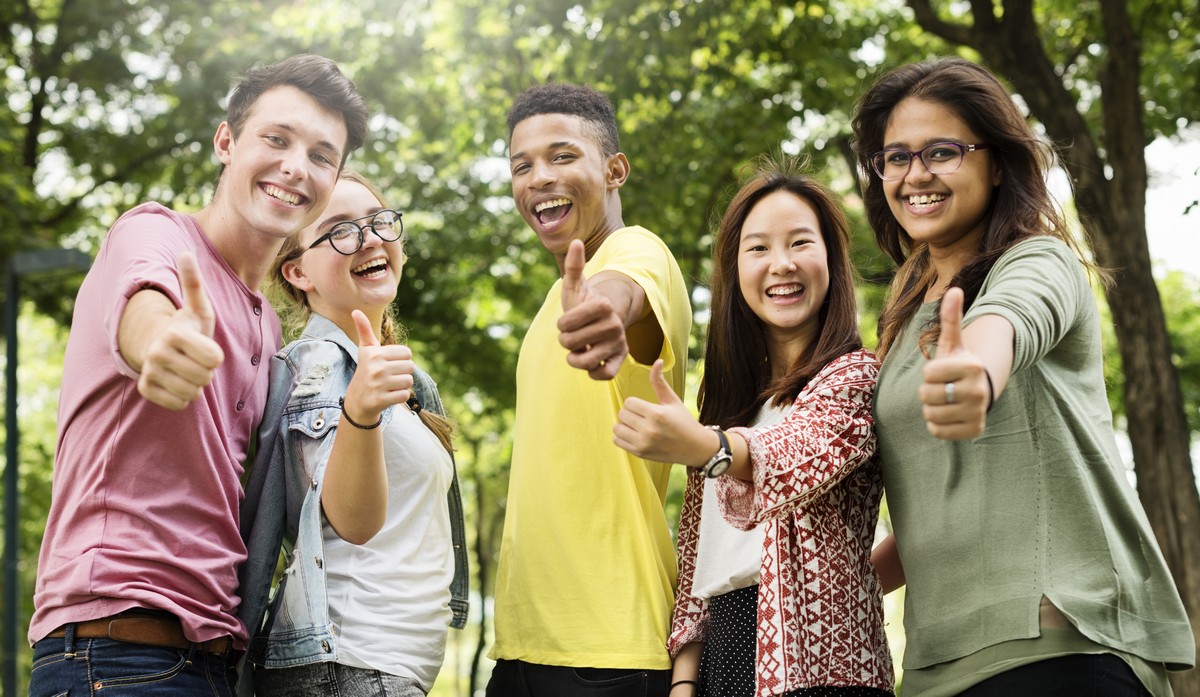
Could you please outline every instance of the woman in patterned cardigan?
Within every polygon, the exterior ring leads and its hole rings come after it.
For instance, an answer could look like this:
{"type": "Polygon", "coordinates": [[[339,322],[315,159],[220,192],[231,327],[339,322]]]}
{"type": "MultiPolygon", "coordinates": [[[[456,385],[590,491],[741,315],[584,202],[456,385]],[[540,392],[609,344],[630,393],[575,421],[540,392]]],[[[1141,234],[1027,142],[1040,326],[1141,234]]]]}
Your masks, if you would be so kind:
{"type": "Polygon", "coordinates": [[[790,161],[764,163],[731,200],[718,229],[713,261],[712,308],[697,420],[662,380],[660,364],[650,374],[661,404],[629,398],[614,430],[616,444],[644,458],[685,464],[689,471],[678,541],[680,578],[669,646],[674,662],[671,697],[715,696],[872,697],[892,695],[893,671],[883,625],[880,587],[870,562],[881,493],[871,410],[878,361],[862,347],[858,330],[853,272],[848,253],[848,225],[834,196],[790,161]]]}

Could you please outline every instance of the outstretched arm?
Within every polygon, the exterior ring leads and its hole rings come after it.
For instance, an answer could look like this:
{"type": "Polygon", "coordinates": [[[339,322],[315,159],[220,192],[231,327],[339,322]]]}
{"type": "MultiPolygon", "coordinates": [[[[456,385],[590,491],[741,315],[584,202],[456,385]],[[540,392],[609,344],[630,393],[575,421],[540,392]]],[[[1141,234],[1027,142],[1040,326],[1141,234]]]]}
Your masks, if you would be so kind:
{"type": "Polygon", "coordinates": [[[224,357],[221,347],[213,340],[215,316],[204,288],[195,259],[190,252],[183,252],[178,259],[178,269],[183,295],[183,305],[177,309],[167,295],[152,289],[137,291],[127,303],[118,324],[118,347],[126,363],[139,374],[137,386],[139,393],[149,401],[174,411],[181,410],[200,397],[204,388],[210,384],[224,357]]]}
{"type": "MultiPolygon", "coordinates": [[[[659,358],[652,367],[649,379],[659,401],[655,404],[635,397],[627,398],[614,427],[614,444],[642,458],[662,462],[677,463],[694,468],[701,468],[721,447],[717,433],[699,423],[667,383],[662,374],[663,364],[659,358]]],[[[748,481],[753,478],[747,441],[740,434],[728,433],[728,438],[734,461],[725,474],[748,481]]]]}
{"type": "Polygon", "coordinates": [[[558,322],[560,344],[569,351],[567,362],[573,367],[587,371],[590,377],[599,380],[612,379],[618,372],[626,356],[632,354],[636,360],[645,364],[654,360],[661,351],[663,337],[662,330],[652,312],[644,291],[633,279],[616,271],[603,271],[588,279],[582,277],[585,260],[583,243],[577,240],[571,243],[564,261],[562,292],[563,315],[558,322]]]}
{"type": "Polygon", "coordinates": [[[962,327],[963,309],[963,291],[958,288],[950,288],[942,300],[940,320],[941,326],[936,355],[926,363],[923,372],[924,382],[918,392],[928,430],[937,438],[948,440],[966,440],[980,436],[986,426],[988,409],[1005,388],[1012,370],[1014,354],[1014,328],[1007,319],[999,315],[983,315],[966,327],[962,327]]]}

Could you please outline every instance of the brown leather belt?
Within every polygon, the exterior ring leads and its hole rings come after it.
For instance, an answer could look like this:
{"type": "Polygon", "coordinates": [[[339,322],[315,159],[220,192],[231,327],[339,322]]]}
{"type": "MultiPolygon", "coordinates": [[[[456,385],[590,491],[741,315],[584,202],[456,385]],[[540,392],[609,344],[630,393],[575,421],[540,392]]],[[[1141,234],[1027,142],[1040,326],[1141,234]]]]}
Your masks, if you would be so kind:
{"type": "MultiPolygon", "coordinates": [[[[203,642],[191,642],[185,636],[178,619],[164,617],[119,615],[88,621],[75,623],[75,638],[104,638],[129,643],[186,650],[194,647],[198,652],[222,655],[227,654],[232,648],[232,638],[228,636],[203,642]]],[[[65,637],[66,631],[65,626],[50,632],[49,637],[65,637]]]]}

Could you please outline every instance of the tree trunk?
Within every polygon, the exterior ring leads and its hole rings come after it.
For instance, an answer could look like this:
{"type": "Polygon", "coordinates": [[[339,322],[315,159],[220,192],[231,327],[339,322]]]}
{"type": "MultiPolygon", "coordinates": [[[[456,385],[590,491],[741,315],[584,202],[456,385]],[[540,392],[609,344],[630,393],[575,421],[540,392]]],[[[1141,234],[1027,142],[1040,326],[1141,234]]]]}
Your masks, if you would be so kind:
{"type": "MultiPolygon", "coordinates": [[[[470,440],[469,444],[472,450],[472,462],[476,464],[472,469],[476,502],[475,566],[479,584],[480,597],[486,599],[489,585],[489,576],[492,563],[489,540],[493,537],[489,529],[489,523],[493,518],[484,514],[486,503],[486,481],[479,464],[480,446],[479,440],[470,440]]],[[[486,647],[487,627],[486,601],[481,607],[477,642],[472,658],[470,669],[468,695],[474,696],[479,688],[479,668],[486,647]]]]}
{"type": "MultiPolygon", "coordinates": [[[[1113,272],[1114,282],[1106,291],[1123,362],[1125,382],[1124,405],[1134,458],[1138,493],[1192,621],[1193,635],[1200,636],[1200,512],[1200,502],[1189,451],[1190,432],[1159,293],[1153,277],[1146,233],[1145,209],[1147,184],[1140,48],[1124,0],[1099,0],[1107,51],[1100,77],[1103,128],[1099,144],[1041,44],[1030,0],[1004,0],[1002,21],[991,15],[974,17],[974,26],[949,25],[937,19],[926,0],[909,0],[922,27],[944,38],[977,49],[987,63],[1008,79],[1055,142],[1071,144],[1063,164],[1075,182],[1076,205],[1082,221],[1093,237],[1088,241],[1097,263],[1113,272]]],[[[1178,695],[1200,695],[1200,669],[1172,675],[1172,683],[1178,695]]],[[[972,3],[977,12],[991,5],[972,3]]]]}

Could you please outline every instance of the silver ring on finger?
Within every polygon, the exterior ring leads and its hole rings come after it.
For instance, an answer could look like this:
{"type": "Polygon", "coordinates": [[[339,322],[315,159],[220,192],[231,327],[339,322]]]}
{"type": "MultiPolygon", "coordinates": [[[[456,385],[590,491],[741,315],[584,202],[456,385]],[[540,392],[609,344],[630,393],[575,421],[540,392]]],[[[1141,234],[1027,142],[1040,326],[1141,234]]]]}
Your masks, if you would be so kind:
{"type": "Polygon", "coordinates": [[[955,404],[955,382],[948,382],[944,384],[944,388],[945,404],[955,404]]]}

